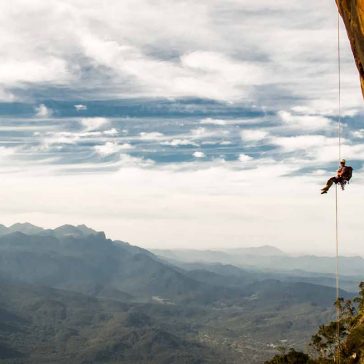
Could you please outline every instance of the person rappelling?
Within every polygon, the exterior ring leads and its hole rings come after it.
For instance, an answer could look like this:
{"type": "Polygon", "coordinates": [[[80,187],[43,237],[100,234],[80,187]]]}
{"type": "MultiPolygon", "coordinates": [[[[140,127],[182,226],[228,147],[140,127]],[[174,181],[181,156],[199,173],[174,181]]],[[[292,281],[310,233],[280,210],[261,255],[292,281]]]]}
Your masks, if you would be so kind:
{"type": "Polygon", "coordinates": [[[346,160],[342,159],[340,162],[340,166],[335,177],[331,177],[327,182],[325,186],[321,189],[321,194],[326,194],[330,188],[333,184],[333,183],[338,184],[338,182],[343,190],[344,190],[345,185],[349,182],[352,176],[352,173],[353,169],[351,166],[347,166],[346,164],[346,160]]]}

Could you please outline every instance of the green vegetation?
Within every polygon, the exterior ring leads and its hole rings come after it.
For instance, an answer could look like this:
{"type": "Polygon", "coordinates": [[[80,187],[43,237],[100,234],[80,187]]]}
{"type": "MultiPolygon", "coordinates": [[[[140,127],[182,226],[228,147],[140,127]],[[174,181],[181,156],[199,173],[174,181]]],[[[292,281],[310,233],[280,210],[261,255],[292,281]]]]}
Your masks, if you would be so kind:
{"type": "Polygon", "coordinates": [[[286,348],[279,349],[281,353],[277,355],[271,360],[265,363],[268,364],[307,364],[309,360],[309,356],[306,354],[301,352],[297,352],[295,349],[291,348],[288,352],[288,354],[285,349],[286,348]]]}
{"type": "Polygon", "coordinates": [[[282,352],[273,357],[271,360],[266,362],[266,364],[293,363],[312,364],[331,364],[339,362],[343,364],[347,364],[364,363],[364,282],[361,282],[359,296],[352,301],[341,298],[335,303],[337,309],[339,313],[339,321],[332,321],[325,325],[321,325],[317,333],[312,336],[311,347],[314,351],[311,356],[291,349],[288,353],[282,352]]]}
{"type": "Polygon", "coordinates": [[[180,336],[181,328],[173,324],[173,316],[171,312],[164,312],[161,306],[156,306],[151,309],[141,304],[131,304],[95,298],[68,292],[18,283],[0,281],[0,364],[77,363],[179,363],[208,363],[217,360],[224,362],[220,352],[200,343],[180,336]]]}
{"type": "MultiPolygon", "coordinates": [[[[290,280],[281,273],[248,271],[231,265],[199,263],[177,265],[163,260],[146,250],[118,241],[107,239],[104,234],[82,226],[65,226],[52,230],[43,230],[28,224],[18,224],[11,229],[0,226],[0,364],[71,363],[166,363],[170,364],[189,363],[250,364],[261,363],[274,355],[276,347],[283,345],[297,349],[286,354],[288,359],[303,350],[313,331],[317,326],[332,319],[334,312],[331,305],[336,290],[321,283],[320,276],[310,277],[316,284],[303,280],[301,276],[291,276],[290,280]]],[[[344,298],[351,297],[346,291],[340,291],[344,298]]]]}

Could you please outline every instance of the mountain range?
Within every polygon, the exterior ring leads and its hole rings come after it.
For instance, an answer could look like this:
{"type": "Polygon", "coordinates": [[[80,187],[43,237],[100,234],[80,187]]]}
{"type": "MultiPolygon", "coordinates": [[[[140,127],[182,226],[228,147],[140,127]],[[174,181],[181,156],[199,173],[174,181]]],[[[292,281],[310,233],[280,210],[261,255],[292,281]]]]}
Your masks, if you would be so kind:
{"type": "MultiPolygon", "coordinates": [[[[263,271],[284,272],[299,271],[308,273],[331,274],[335,271],[336,261],[336,257],[323,257],[311,255],[295,256],[289,255],[274,247],[268,246],[262,246],[264,247],[218,250],[204,250],[182,249],[168,250],[156,249],[152,250],[153,253],[162,258],[175,263],[181,262],[186,263],[220,263],[233,265],[245,269],[263,271]]],[[[343,275],[350,276],[364,276],[364,259],[359,256],[348,257],[340,256],[340,270],[343,275]]]]}
{"type": "MultiPolygon", "coordinates": [[[[275,345],[286,342],[299,348],[303,347],[309,335],[318,324],[326,321],[333,313],[334,288],[329,285],[331,277],[305,273],[301,275],[253,270],[226,263],[225,258],[231,256],[256,256],[266,259],[287,257],[284,253],[275,248],[267,247],[235,250],[234,254],[229,252],[196,253],[198,257],[204,256],[208,258],[204,261],[183,262],[178,252],[174,252],[173,259],[124,242],[109,240],[103,232],[98,232],[83,225],[77,226],[65,225],[55,229],[43,229],[26,223],[0,227],[0,363],[47,363],[51,358],[54,363],[124,363],[235,363],[246,362],[257,363],[272,355],[275,345]]],[[[350,297],[350,293],[341,290],[341,296],[350,297]]]]}

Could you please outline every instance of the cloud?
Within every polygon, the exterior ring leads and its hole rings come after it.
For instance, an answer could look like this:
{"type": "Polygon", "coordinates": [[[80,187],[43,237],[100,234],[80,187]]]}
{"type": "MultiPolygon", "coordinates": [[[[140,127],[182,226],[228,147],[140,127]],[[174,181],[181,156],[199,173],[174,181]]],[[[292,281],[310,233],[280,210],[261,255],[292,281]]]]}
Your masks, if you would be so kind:
{"type": "Polygon", "coordinates": [[[337,138],[329,138],[322,135],[301,135],[299,136],[279,137],[271,138],[270,143],[280,146],[285,152],[297,152],[301,150],[307,150],[308,152],[313,149],[319,148],[337,146],[337,138]]]}
{"type": "Polygon", "coordinates": [[[53,115],[51,114],[53,113],[52,110],[45,105],[44,104],[40,104],[37,108],[36,106],[36,117],[43,118],[48,118],[53,115]]]}
{"type": "Polygon", "coordinates": [[[205,125],[214,125],[223,126],[227,124],[227,121],[225,120],[219,119],[205,118],[207,119],[202,119],[200,122],[200,124],[205,125]]]}
{"type": "MultiPolygon", "coordinates": [[[[133,97],[199,97],[231,102],[241,101],[265,106],[276,111],[288,109],[297,106],[310,108],[314,114],[337,115],[336,32],[336,7],[329,2],[305,1],[276,1],[273,7],[271,0],[261,0],[259,6],[248,0],[235,0],[224,3],[204,0],[197,3],[192,0],[181,2],[137,0],[112,1],[112,6],[104,7],[100,1],[90,1],[86,10],[83,0],[52,2],[14,0],[12,9],[4,4],[0,5],[2,28],[0,32],[0,55],[3,63],[0,72],[0,98],[32,98],[34,90],[39,88],[45,91],[49,87],[59,95],[76,94],[83,99],[133,97]],[[37,30],[37,24],[42,24],[42,35],[37,30]],[[119,14],[119,20],[115,22],[115,14],[119,14]],[[285,52],[280,48],[285,44],[285,52]],[[15,22],[22,26],[14,27],[15,22]]],[[[342,89],[344,114],[356,112],[361,104],[359,82],[347,38],[342,34],[342,89]]]]}
{"type": "Polygon", "coordinates": [[[42,141],[41,149],[47,149],[54,145],[68,144],[69,145],[75,144],[80,140],[80,136],[76,134],[68,132],[59,132],[55,133],[46,133],[46,136],[42,141]]]}
{"type": "MultiPolygon", "coordinates": [[[[312,164],[334,162],[338,160],[338,139],[334,137],[328,137],[321,135],[299,135],[301,136],[279,137],[274,137],[270,138],[269,143],[276,145],[280,147],[280,153],[282,157],[287,153],[289,153],[306,158],[306,164],[309,160],[312,164]]],[[[342,138],[341,154],[349,161],[364,161],[364,146],[361,144],[354,145],[350,144],[350,140],[342,138]]]]}
{"type": "Polygon", "coordinates": [[[16,148],[6,147],[0,146],[0,159],[7,158],[7,157],[15,155],[17,150],[16,148]]]}
{"type": "Polygon", "coordinates": [[[173,139],[173,140],[161,143],[162,145],[173,146],[171,147],[188,146],[198,146],[198,144],[190,140],[186,139],[173,139]]]}
{"type": "MultiPolygon", "coordinates": [[[[325,163],[337,161],[338,157],[338,143],[337,138],[328,137],[321,135],[299,135],[301,136],[279,137],[272,137],[269,142],[280,147],[280,153],[282,157],[288,153],[295,155],[308,160],[312,163],[325,163]]],[[[344,148],[345,140],[343,138],[343,150],[347,151],[347,146],[344,148]]],[[[346,156],[349,155],[345,153],[346,156]]]]}
{"type": "Polygon", "coordinates": [[[218,129],[220,130],[214,129],[209,129],[205,127],[199,127],[191,130],[191,134],[190,137],[194,139],[199,140],[209,138],[219,138],[228,136],[230,132],[226,129],[224,130],[218,129]]]}
{"type": "Polygon", "coordinates": [[[39,59],[33,59],[29,60],[25,59],[21,60],[3,60],[1,69],[0,70],[0,81],[3,85],[14,86],[22,84],[35,84],[40,83],[53,84],[55,83],[59,85],[64,84],[71,80],[71,75],[64,60],[56,58],[48,55],[41,63],[39,59]]]}
{"type": "Polygon", "coordinates": [[[247,162],[253,160],[253,158],[248,155],[244,154],[240,154],[239,157],[239,161],[242,162],[247,162]]]}
{"type": "Polygon", "coordinates": [[[17,101],[17,98],[14,93],[1,87],[0,88],[0,100],[4,102],[13,102],[17,101]]]}
{"type": "Polygon", "coordinates": [[[81,119],[80,124],[84,127],[85,131],[96,131],[102,129],[103,129],[108,126],[110,122],[108,119],[101,117],[93,117],[91,118],[85,118],[81,119]]]}
{"type": "MultiPolygon", "coordinates": [[[[115,128],[103,131],[92,130],[100,128],[104,125],[108,125],[108,122],[103,122],[103,118],[91,118],[86,120],[84,119],[80,122],[84,127],[84,131],[79,132],[73,131],[61,131],[41,133],[42,132],[34,132],[33,135],[40,139],[40,147],[39,145],[40,150],[48,150],[53,146],[57,146],[57,149],[60,150],[60,145],[75,145],[74,154],[81,153],[84,148],[82,146],[82,141],[86,141],[90,144],[101,142],[110,137],[114,137],[118,135],[118,132],[115,128]]],[[[108,154],[107,152],[115,142],[107,142],[105,145],[95,146],[95,150],[101,154],[108,154]]],[[[130,144],[126,143],[118,145],[119,149],[130,149],[134,148],[130,144]]]]}
{"type": "Polygon", "coordinates": [[[113,128],[108,130],[103,131],[103,134],[109,136],[115,136],[119,134],[117,133],[119,133],[117,129],[113,128]]]}
{"type": "Polygon", "coordinates": [[[267,131],[256,129],[245,129],[247,130],[242,130],[240,134],[243,141],[250,142],[258,142],[264,140],[269,135],[267,131]]]}
{"type": "Polygon", "coordinates": [[[326,117],[318,115],[297,114],[293,114],[287,111],[278,111],[278,115],[283,124],[291,128],[309,131],[326,130],[331,127],[332,127],[332,123],[330,119],[326,117]]]}
{"type": "Polygon", "coordinates": [[[123,148],[115,142],[106,142],[106,143],[102,145],[98,145],[94,147],[96,153],[102,156],[107,156],[115,154],[119,152],[120,152],[121,149],[126,149],[124,148],[123,148]]]}
{"type": "Polygon", "coordinates": [[[263,84],[265,83],[265,79],[264,68],[258,63],[253,63],[234,59],[226,55],[217,52],[197,51],[196,51],[182,55],[181,60],[182,64],[186,67],[192,69],[222,78],[226,81],[225,86],[229,86],[232,87],[237,86],[241,83],[246,85],[263,84]]]}
{"type": "Polygon", "coordinates": [[[121,144],[120,147],[121,150],[134,149],[134,146],[128,143],[123,143],[125,144],[121,144]]]}
{"type": "MultiPolygon", "coordinates": [[[[227,242],[237,245],[270,241],[288,247],[303,245],[331,247],[325,232],[332,225],[331,217],[320,212],[329,210],[332,201],[318,199],[320,184],[325,180],[330,163],[337,161],[337,141],[330,129],[337,115],[336,8],[333,2],[270,0],[193,1],[145,0],[110,1],[107,6],[96,0],[67,0],[62,1],[12,0],[12,6],[0,3],[0,55],[3,63],[0,72],[0,100],[33,102],[36,106],[46,97],[63,100],[80,113],[89,100],[124,100],[125,116],[136,98],[151,98],[153,107],[160,112],[154,119],[127,118],[58,118],[56,108],[53,117],[43,108],[39,109],[44,129],[38,129],[34,120],[1,120],[1,130],[7,132],[0,145],[1,166],[5,176],[1,196],[4,221],[23,219],[58,224],[69,222],[86,223],[108,231],[115,237],[149,245],[175,244],[181,246],[220,246],[227,242]],[[160,107],[166,99],[177,101],[167,109],[174,121],[168,121],[160,107]],[[174,117],[182,110],[186,117],[178,126],[174,117]],[[189,151],[162,147],[193,146],[189,151]],[[93,173],[92,184],[88,183],[89,173],[93,173]],[[139,157],[127,154],[132,149],[139,157]],[[76,198],[81,204],[71,204],[76,198]]],[[[342,153],[349,160],[364,161],[364,147],[354,139],[362,138],[360,114],[362,99],[356,70],[346,35],[342,32],[342,95],[343,115],[353,117],[353,123],[344,129],[342,153]]],[[[344,192],[348,211],[354,211],[363,193],[360,187],[364,176],[356,170],[351,194],[344,192]]],[[[345,246],[355,246],[361,223],[360,213],[348,216],[346,222],[352,226],[345,246]]],[[[100,111],[94,107],[88,113],[100,111]]]]}
{"type": "Polygon", "coordinates": [[[352,132],[352,134],[355,138],[364,139],[364,129],[358,129],[360,130],[356,130],[352,132]]]}
{"type": "Polygon", "coordinates": [[[163,133],[157,132],[141,132],[140,135],[140,139],[143,140],[150,140],[148,141],[158,140],[162,139],[164,137],[163,133]]]}
{"type": "Polygon", "coordinates": [[[193,95],[205,98],[210,98],[220,100],[238,100],[247,94],[246,89],[253,85],[260,85],[266,83],[265,70],[258,62],[254,64],[246,61],[238,60],[218,52],[204,51],[195,51],[181,56],[181,63],[184,70],[190,72],[186,76],[181,78],[177,84],[178,90],[189,96],[193,95]]]}
{"type": "Polygon", "coordinates": [[[197,158],[202,158],[206,157],[205,153],[204,153],[200,151],[195,151],[193,154],[194,157],[197,158]]]}
{"type": "MultiPolygon", "coordinates": [[[[202,119],[200,122],[201,125],[206,125],[225,126],[246,125],[259,124],[264,122],[264,120],[261,120],[257,118],[241,118],[243,119],[238,118],[234,118],[230,117],[229,119],[208,118],[202,119]]],[[[253,110],[256,108],[252,105],[251,109],[253,110]]]]}
{"type": "MultiPolygon", "coordinates": [[[[54,176],[42,165],[31,174],[22,171],[3,180],[0,192],[3,212],[3,221],[6,225],[23,219],[49,228],[66,223],[85,223],[97,229],[106,231],[110,238],[125,240],[145,247],[194,248],[206,249],[260,245],[266,241],[294,253],[303,246],[306,251],[314,252],[318,249],[332,253],[332,242],[327,233],[332,225],[332,215],[321,211],[331,211],[333,199],[319,196],[321,184],[327,179],[325,175],[315,176],[285,177],[291,168],[285,164],[279,163],[272,165],[261,163],[258,168],[232,168],[223,163],[215,163],[205,168],[192,168],[176,170],[172,167],[151,168],[148,162],[122,154],[119,163],[124,168],[113,173],[94,173],[90,184],[90,173],[54,176]],[[29,198],[32,194],[43,197],[35,200],[29,198]],[[269,184],[264,176],[269,176],[269,184]],[[20,185],[19,178],[24,182],[20,185]]],[[[364,249],[356,241],[362,229],[361,214],[342,214],[342,226],[352,226],[345,233],[345,250],[364,254],[364,249]]],[[[364,193],[360,182],[363,177],[356,173],[354,182],[344,191],[346,211],[356,211],[358,200],[364,199],[364,193]]]]}
{"type": "Polygon", "coordinates": [[[200,128],[194,129],[191,131],[193,136],[196,137],[205,137],[209,134],[206,128],[202,127],[198,127],[200,128]]]}
{"type": "Polygon", "coordinates": [[[75,106],[74,104],[74,108],[77,110],[75,111],[83,111],[87,110],[87,106],[82,104],[77,104],[75,106]]]}

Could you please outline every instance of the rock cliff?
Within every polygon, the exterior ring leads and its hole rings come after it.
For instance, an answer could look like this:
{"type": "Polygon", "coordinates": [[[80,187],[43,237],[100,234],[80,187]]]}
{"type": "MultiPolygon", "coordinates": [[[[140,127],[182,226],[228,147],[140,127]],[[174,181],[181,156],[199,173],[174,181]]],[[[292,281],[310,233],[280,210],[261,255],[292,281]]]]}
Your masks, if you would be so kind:
{"type": "Polygon", "coordinates": [[[361,85],[363,96],[364,94],[364,61],[364,0],[336,0],[337,5],[340,13],[343,19],[348,35],[356,64],[360,75],[361,85]]]}

